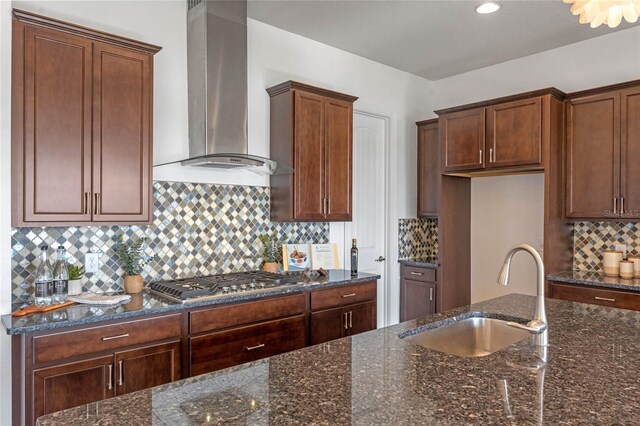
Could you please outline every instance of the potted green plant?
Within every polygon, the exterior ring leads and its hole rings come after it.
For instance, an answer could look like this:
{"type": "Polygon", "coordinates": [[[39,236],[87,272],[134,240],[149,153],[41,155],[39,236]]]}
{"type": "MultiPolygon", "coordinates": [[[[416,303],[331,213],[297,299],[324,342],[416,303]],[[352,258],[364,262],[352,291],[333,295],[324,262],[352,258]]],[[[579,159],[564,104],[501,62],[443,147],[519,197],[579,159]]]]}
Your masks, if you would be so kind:
{"type": "Polygon", "coordinates": [[[68,290],[68,295],[78,295],[82,293],[83,286],[82,283],[82,279],[85,273],[85,268],[81,264],[80,266],[74,265],[69,265],[68,270],[69,277],[68,290]]]}
{"type": "Polygon", "coordinates": [[[276,273],[278,270],[278,263],[277,263],[279,251],[280,249],[277,234],[263,234],[259,237],[262,243],[263,247],[262,255],[264,263],[263,267],[263,271],[276,273]]]}
{"type": "Polygon", "coordinates": [[[120,261],[120,265],[124,271],[124,289],[126,293],[131,294],[141,293],[143,286],[143,279],[141,273],[145,266],[147,266],[154,256],[149,256],[145,254],[143,245],[148,238],[142,237],[136,240],[131,239],[125,242],[122,235],[119,234],[115,248],[116,253],[120,261]]]}

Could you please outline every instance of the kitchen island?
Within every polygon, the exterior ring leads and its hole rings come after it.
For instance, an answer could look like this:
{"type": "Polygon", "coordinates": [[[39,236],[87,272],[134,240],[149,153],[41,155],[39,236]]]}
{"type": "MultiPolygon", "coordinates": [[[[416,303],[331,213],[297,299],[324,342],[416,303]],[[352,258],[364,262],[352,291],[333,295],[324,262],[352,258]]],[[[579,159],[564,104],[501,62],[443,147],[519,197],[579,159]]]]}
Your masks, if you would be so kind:
{"type": "Polygon", "coordinates": [[[442,321],[447,322],[479,312],[512,318],[532,319],[535,297],[510,294],[503,297],[385,328],[314,346],[243,365],[47,415],[38,419],[38,425],[123,424],[197,424],[230,422],[236,424],[502,424],[634,424],[640,416],[640,313],[632,311],[550,299],[546,299],[550,343],[545,363],[528,339],[485,357],[463,358],[416,346],[399,337],[442,321]]]}

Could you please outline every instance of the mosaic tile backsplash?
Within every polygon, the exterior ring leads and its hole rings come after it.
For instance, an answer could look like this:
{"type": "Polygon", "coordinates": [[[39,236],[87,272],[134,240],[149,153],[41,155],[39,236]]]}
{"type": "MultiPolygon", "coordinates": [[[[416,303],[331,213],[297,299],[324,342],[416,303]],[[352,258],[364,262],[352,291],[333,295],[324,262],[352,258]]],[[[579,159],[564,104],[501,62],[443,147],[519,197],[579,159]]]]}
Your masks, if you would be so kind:
{"type": "Polygon", "coordinates": [[[266,232],[276,232],[289,243],[329,243],[329,223],[277,223],[269,221],[269,188],[156,181],[154,185],[154,220],[152,225],[136,226],[113,226],[13,228],[11,241],[13,274],[12,299],[14,303],[29,301],[33,293],[33,277],[38,261],[39,247],[44,243],[49,244],[49,255],[55,257],[55,249],[61,244],[67,249],[69,262],[79,264],[84,261],[84,255],[89,252],[101,253],[101,272],[84,275],[85,291],[104,292],[121,290],[123,270],[119,267],[113,248],[120,233],[126,238],[147,236],[148,254],[155,253],[155,257],[143,274],[145,282],[258,269],[262,266],[261,254],[262,246],[257,237],[266,232]]]}
{"type": "Polygon", "coordinates": [[[613,249],[615,244],[627,244],[627,253],[637,254],[640,253],[640,224],[636,223],[592,222],[575,222],[574,227],[574,269],[579,270],[602,271],[602,252],[606,249],[613,249]]]}
{"type": "Polygon", "coordinates": [[[432,257],[438,256],[438,223],[437,219],[419,219],[414,218],[410,219],[399,219],[399,260],[432,257]]]}

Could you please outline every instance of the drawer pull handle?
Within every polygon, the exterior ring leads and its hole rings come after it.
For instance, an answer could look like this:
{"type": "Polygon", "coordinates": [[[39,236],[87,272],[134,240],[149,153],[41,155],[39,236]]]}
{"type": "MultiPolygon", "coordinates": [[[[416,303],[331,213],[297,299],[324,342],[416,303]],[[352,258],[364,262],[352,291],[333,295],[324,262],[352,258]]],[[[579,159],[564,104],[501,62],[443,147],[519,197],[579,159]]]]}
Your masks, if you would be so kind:
{"type": "Polygon", "coordinates": [[[429,300],[432,301],[433,301],[433,287],[429,288],[429,300]]]}
{"type": "Polygon", "coordinates": [[[103,336],[102,341],[105,341],[117,339],[129,337],[129,333],[127,333],[123,334],[114,336],[104,337],[103,336]]]}
{"type": "Polygon", "coordinates": [[[613,298],[608,298],[600,297],[596,296],[595,299],[598,300],[605,301],[614,302],[617,301],[613,298]]]}
{"type": "Polygon", "coordinates": [[[348,294],[342,295],[342,298],[346,298],[356,296],[356,293],[352,293],[348,294]]]}
{"type": "Polygon", "coordinates": [[[123,386],[124,382],[123,364],[123,360],[120,360],[118,365],[119,371],[118,386],[123,386]]]}
{"type": "Polygon", "coordinates": [[[410,272],[411,275],[422,276],[423,274],[424,273],[418,272],[410,272]]]}
{"type": "Polygon", "coordinates": [[[108,366],[108,374],[107,389],[110,390],[112,389],[112,370],[113,366],[114,365],[110,364],[108,366]]]}
{"type": "Polygon", "coordinates": [[[257,345],[249,347],[245,347],[246,352],[247,351],[250,351],[258,349],[265,347],[265,344],[262,343],[257,345]]]}

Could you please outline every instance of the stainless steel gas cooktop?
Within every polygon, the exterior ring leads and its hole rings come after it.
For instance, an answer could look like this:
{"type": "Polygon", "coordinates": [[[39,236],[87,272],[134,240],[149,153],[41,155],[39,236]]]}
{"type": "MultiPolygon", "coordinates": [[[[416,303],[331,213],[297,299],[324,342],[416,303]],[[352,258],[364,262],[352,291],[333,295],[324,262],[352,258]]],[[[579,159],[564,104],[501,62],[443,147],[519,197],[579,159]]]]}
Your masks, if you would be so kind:
{"type": "Polygon", "coordinates": [[[204,300],[237,293],[256,292],[267,290],[275,287],[292,286],[302,281],[302,274],[281,274],[258,271],[233,273],[166,281],[153,282],[149,286],[150,291],[181,303],[186,303],[204,300]]]}

